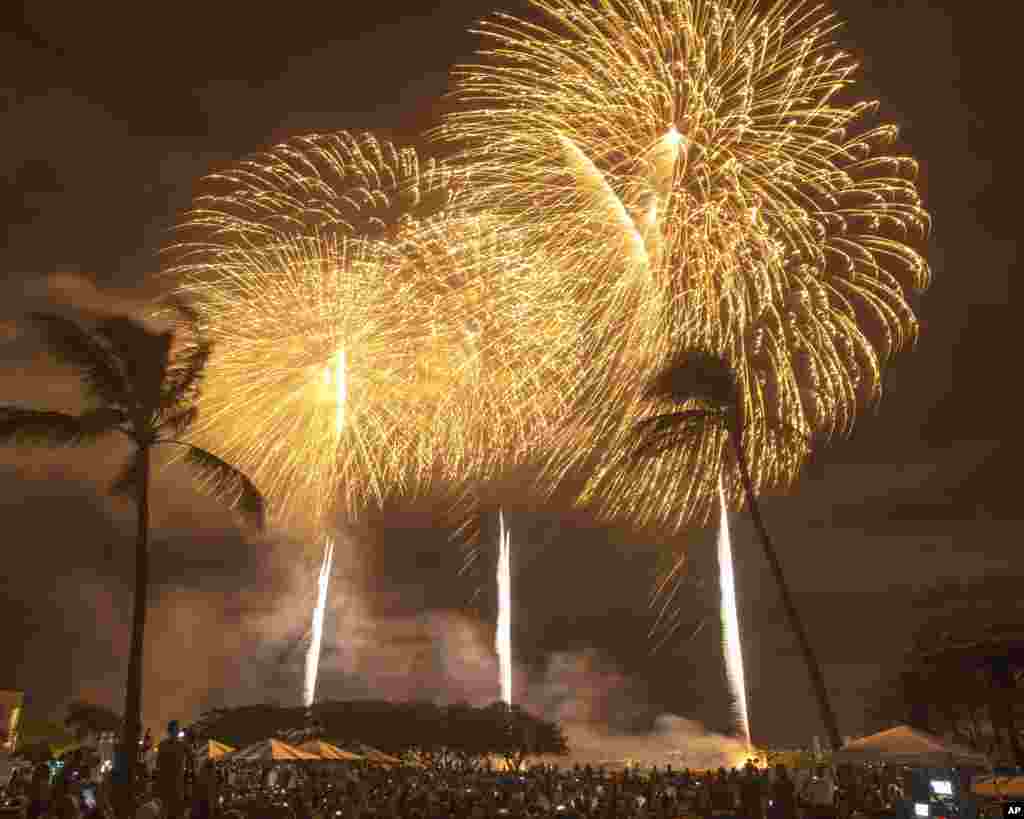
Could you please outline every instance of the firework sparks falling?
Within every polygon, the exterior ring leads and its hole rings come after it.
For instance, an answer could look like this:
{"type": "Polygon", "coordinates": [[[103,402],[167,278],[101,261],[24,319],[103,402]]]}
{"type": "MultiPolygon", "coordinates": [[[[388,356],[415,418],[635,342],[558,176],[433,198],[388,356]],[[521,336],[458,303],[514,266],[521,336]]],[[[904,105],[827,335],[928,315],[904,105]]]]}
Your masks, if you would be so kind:
{"type": "Polygon", "coordinates": [[[501,700],[507,707],[512,705],[512,658],[511,635],[511,578],[510,555],[510,531],[506,528],[503,512],[499,510],[499,551],[497,573],[498,601],[498,616],[495,642],[499,661],[501,700]]]}
{"type": "Polygon", "coordinates": [[[740,628],[736,598],[735,577],[728,514],[728,501],[724,488],[720,481],[719,488],[720,518],[718,537],[718,555],[720,572],[721,610],[724,655],[727,675],[736,713],[738,726],[746,742],[748,750],[752,749],[740,628]]]}
{"type": "Polygon", "coordinates": [[[520,317],[543,316],[524,290],[522,308],[511,296],[485,299],[492,270],[523,279],[529,274],[485,217],[456,217],[447,210],[457,198],[458,182],[443,166],[365,135],[336,134],[297,138],[207,179],[208,191],[184,219],[168,273],[178,278],[178,294],[195,306],[204,338],[214,345],[192,435],[247,472],[264,489],[279,522],[323,527],[338,503],[350,519],[391,494],[416,493],[439,476],[465,478],[500,460],[492,453],[505,447],[506,430],[527,430],[532,383],[554,367],[550,349],[538,369],[514,352],[521,339],[533,338],[531,349],[541,350],[537,323],[520,317]],[[482,363],[500,362],[502,379],[482,363]]]}
{"type": "Polygon", "coordinates": [[[783,0],[763,8],[748,0],[607,0],[593,6],[574,0],[532,0],[542,19],[527,21],[504,15],[479,24],[488,45],[480,64],[459,69],[457,94],[463,104],[435,134],[458,145],[475,176],[470,197],[522,230],[541,270],[549,271],[548,289],[580,305],[590,318],[580,342],[589,378],[598,380],[584,395],[604,394],[567,431],[551,472],[556,478],[581,465],[603,460],[582,498],[601,502],[609,515],[674,528],[711,517],[725,460],[724,436],[704,436],[626,475],[616,468],[623,434],[647,408],[637,397],[676,349],[698,349],[726,357],[735,364],[749,433],[745,440],[757,487],[794,480],[807,450],[787,446],[768,430],[781,423],[801,434],[847,434],[861,405],[881,397],[881,370],[893,352],[913,341],[918,328],[907,294],[928,285],[928,263],[915,248],[930,228],[917,191],[915,160],[888,152],[897,135],[894,125],[865,125],[876,104],[846,101],[854,94],[856,64],[829,39],[839,24],[829,12],[798,0],[783,0]]]}
{"type": "MultiPolygon", "coordinates": [[[[430,305],[434,314],[462,318],[464,344],[468,353],[466,367],[471,368],[474,385],[458,406],[466,422],[459,426],[466,433],[465,446],[479,455],[480,474],[486,477],[531,457],[539,447],[550,442],[573,401],[573,385],[589,367],[579,355],[576,340],[587,321],[586,315],[567,299],[546,289],[547,272],[537,268],[523,251],[524,237],[488,213],[456,213],[421,223],[400,247],[405,262],[433,285],[430,305]]],[[[448,473],[451,480],[465,485],[467,474],[448,473]]]]}
{"type": "Polygon", "coordinates": [[[318,580],[318,595],[312,618],[311,641],[306,655],[305,663],[304,704],[307,708],[313,704],[315,696],[328,590],[333,559],[334,541],[328,537],[325,541],[324,553],[318,580]]]}

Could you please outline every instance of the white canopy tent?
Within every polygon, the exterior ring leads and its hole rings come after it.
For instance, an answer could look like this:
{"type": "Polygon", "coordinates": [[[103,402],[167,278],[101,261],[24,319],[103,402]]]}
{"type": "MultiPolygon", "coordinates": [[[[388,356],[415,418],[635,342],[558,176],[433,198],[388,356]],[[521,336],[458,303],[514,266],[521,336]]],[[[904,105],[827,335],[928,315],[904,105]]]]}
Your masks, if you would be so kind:
{"type": "Polygon", "coordinates": [[[833,754],[833,762],[837,764],[850,763],[877,763],[942,767],[991,767],[989,761],[985,755],[959,745],[947,742],[941,738],[905,725],[901,725],[878,733],[849,742],[833,754]]]}

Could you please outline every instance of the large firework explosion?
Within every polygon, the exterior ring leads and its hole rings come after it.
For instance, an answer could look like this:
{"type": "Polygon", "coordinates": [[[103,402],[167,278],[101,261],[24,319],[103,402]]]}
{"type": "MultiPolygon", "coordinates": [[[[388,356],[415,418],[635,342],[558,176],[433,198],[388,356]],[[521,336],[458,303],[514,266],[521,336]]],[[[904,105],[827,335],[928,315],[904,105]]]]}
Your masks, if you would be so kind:
{"type": "MultiPolygon", "coordinates": [[[[434,284],[414,275],[402,275],[394,238],[447,206],[457,190],[444,168],[370,137],[339,134],[295,139],[205,180],[208,188],[184,221],[169,272],[180,279],[178,293],[189,299],[199,314],[202,333],[213,345],[195,434],[245,470],[270,497],[280,520],[296,517],[322,525],[340,493],[348,512],[423,478],[435,460],[425,448],[450,441],[434,426],[470,368],[461,365],[458,318],[440,327],[429,307],[434,284]]],[[[449,455],[458,460],[469,454],[454,446],[449,455]]]]}
{"type": "MultiPolygon", "coordinates": [[[[531,262],[525,253],[522,233],[487,213],[455,212],[445,218],[425,221],[406,234],[399,248],[405,265],[413,266],[424,280],[439,283],[432,308],[437,315],[448,314],[463,317],[472,347],[479,386],[474,395],[466,397],[466,416],[475,420],[467,427],[484,468],[479,475],[490,477],[536,456],[536,448],[552,441],[573,403],[573,387],[588,366],[579,355],[576,340],[585,329],[586,316],[572,300],[548,291],[549,271],[531,262]]],[[[479,476],[463,475],[465,481],[479,476]]],[[[450,473],[451,481],[460,477],[450,473]]]]}
{"type": "Polygon", "coordinates": [[[208,178],[193,210],[184,218],[167,272],[178,280],[177,293],[196,308],[202,337],[213,345],[194,435],[244,470],[268,494],[278,521],[322,527],[336,510],[354,518],[365,506],[395,494],[415,493],[439,479],[452,483],[484,478],[539,434],[558,413],[559,390],[546,390],[552,401],[538,400],[539,385],[551,385],[563,363],[544,336],[570,312],[550,316],[529,297],[535,270],[517,259],[518,238],[482,213],[471,215],[458,210],[459,181],[440,164],[420,161],[412,150],[342,133],[297,138],[208,178]]]}
{"type": "Polygon", "coordinates": [[[860,404],[880,398],[882,369],[892,353],[914,338],[917,327],[906,293],[927,286],[929,267],[912,244],[926,234],[929,222],[916,190],[914,160],[885,153],[896,137],[896,127],[864,125],[875,104],[849,101],[856,64],[829,41],[838,23],[820,7],[784,0],[762,8],[748,0],[598,0],[592,7],[573,0],[532,0],[544,19],[537,23],[501,15],[480,25],[491,46],[478,65],[461,69],[456,95],[461,105],[436,135],[458,145],[474,179],[467,197],[519,229],[553,293],[580,306],[590,318],[579,354],[592,365],[577,385],[588,399],[554,455],[552,476],[599,462],[583,498],[603,500],[607,513],[676,529],[694,518],[705,521],[713,508],[726,450],[725,431],[712,430],[632,471],[617,468],[629,427],[643,414],[664,410],[639,399],[648,380],[680,349],[697,349],[726,357],[736,370],[748,431],[745,443],[757,486],[793,480],[807,451],[780,430],[827,436],[849,432],[860,404]]]}

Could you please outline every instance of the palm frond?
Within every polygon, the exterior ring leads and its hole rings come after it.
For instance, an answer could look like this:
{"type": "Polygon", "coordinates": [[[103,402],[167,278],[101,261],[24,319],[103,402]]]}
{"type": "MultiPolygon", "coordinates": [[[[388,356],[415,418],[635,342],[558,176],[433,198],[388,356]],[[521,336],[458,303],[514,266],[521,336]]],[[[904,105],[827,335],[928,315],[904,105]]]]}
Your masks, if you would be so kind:
{"type": "Polygon", "coordinates": [[[129,422],[129,417],[127,413],[116,407],[98,407],[87,411],[78,416],[79,421],[84,437],[83,441],[91,441],[110,432],[119,431],[129,434],[126,426],[129,422]]]}
{"type": "Polygon", "coordinates": [[[161,406],[165,409],[188,406],[198,398],[199,387],[204,371],[212,352],[212,345],[203,339],[201,316],[188,301],[176,295],[165,298],[164,303],[169,310],[176,314],[180,324],[184,324],[187,328],[188,341],[170,362],[163,388],[161,406]]]}
{"type": "Polygon", "coordinates": [[[168,416],[161,421],[159,430],[162,432],[168,432],[173,438],[179,438],[183,436],[199,417],[199,410],[197,406],[193,405],[168,416]]]}
{"type": "Polygon", "coordinates": [[[162,303],[178,314],[181,319],[191,326],[195,334],[199,335],[198,330],[200,323],[200,316],[197,310],[184,298],[178,294],[173,294],[163,298],[162,303]]]}
{"type": "Polygon", "coordinates": [[[81,378],[87,393],[109,405],[124,405],[126,396],[126,382],[115,357],[87,331],[73,321],[54,314],[35,312],[29,314],[29,318],[40,331],[47,345],[59,360],[73,367],[81,378]]]}
{"type": "Polygon", "coordinates": [[[109,491],[112,496],[120,496],[136,500],[138,496],[138,488],[142,475],[141,450],[136,449],[130,458],[120,471],[118,475],[112,483],[109,491]]]}
{"type": "Polygon", "coordinates": [[[709,424],[724,424],[726,416],[723,410],[690,409],[685,411],[662,414],[643,419],[634,426],[636,446],[627,453],[626,460],[633,461],[656,456],[684,443],[703,432],[709,424]]]}
{"type": "Polygon", "coordinates": [[[103,339],[120,362],[124,373],[126,389],[131,393],[137,408],[156,411],[159,407],[162,395],[162,389],[168,369],[173,336],[172,332],[154,333],[136,320],[123,316],[117,316],[102,322],[96,330],[96,335],[103,339]]]}
{"type": "Polygon", "coordinates": [[[665,401],[677,405],[693,401],[720,408],[735,406],[739,398],[735,370],[723,356],[699,350],[686,350],[676,355],[654,379],[644,395],[649,399],[665,401]]]}
{"type": "Polygon", "coordinates": [[[633,429],[636,436],[641,438],[664,433],[676,428],[687,425],[695,420],[700,420],[715,413],[710,410],[695,408],[676,412],[664,413],[642,419],[635,424],[633,429]]]}
{"type": "Polygon", "coordinates": [[[161,407],[165,409],[190,405],[197,399],[204,371],[212,353],[212,345],[207,342],[196,342],[184,351],[178,354],[170,364],[162,390],[161,407]]]}
{"type": "Polygon", "coordinates": [[[0,407],[0,444],[59,446],[74,446],[90,443],[108,432],[118,430],[128,418],[119,409],[105,407],[91,410],[78,416],[58,412],[35,410],[9,406],[0,407]]]}
{"type": "Polygon", "coordinates": [[[184,457],[185,461],[199,473],[200,479],[213,494],[226,500],[230,508],[235,509],[257,529],[262,530],[265,525],[265,502],[262,495],[246,475],[217,456],[196,446],[186,445],[187,449],[184,457]]]}

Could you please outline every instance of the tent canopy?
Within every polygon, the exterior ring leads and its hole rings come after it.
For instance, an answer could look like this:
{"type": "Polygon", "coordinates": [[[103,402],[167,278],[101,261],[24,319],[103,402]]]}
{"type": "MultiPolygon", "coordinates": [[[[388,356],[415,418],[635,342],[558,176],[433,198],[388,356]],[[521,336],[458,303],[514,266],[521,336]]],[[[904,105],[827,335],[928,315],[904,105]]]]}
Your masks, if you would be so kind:
{"type": "Polygon", "coordinates": [[[303,750],[276,739],[267,739],[231,753],[224,756],[232,761],[249,762],[298,761],[317,760],[321,758],[316,755],[303,750]]]}
{"type": "Polygon", "coordinates": [[[385,765],[402,765],[402,760],[366,745],[360,744],[358,747],[360,753],[368,762],[385,765]]]}
{"type": "Polygon", "coordinates": [[[353,753],[343,750],[335,746],[321,740],[312,740],[297,746],[301,750],[315,755],[322,760],[333,761],[347,761],[351,762],[362,761],[363,757],[353,753]]]}
{"type": "Polygon", "coordinates": [[[860,763],[873,762],[893,764],[932,766],[972,766],[989,767],[989,762],[983,754],[946,741],[939,737],[902,725],[848,743],[832,755],[834,763],[860,763]]]}
{"type": "Polygon", "coordinates": [[[1006,797],[1016,799],[1024,797],[1024,776],[1008,777],[986,777],[975,780],[971,787],[975,794],[992,797],[1006,797]]]}
{"type": "Polygon", "coordinates": [[[228,754],[235,752],[237,750],[227,744],[211,739],[201,745],[197,755],[204,759],[218,759],[228,754]]]}

